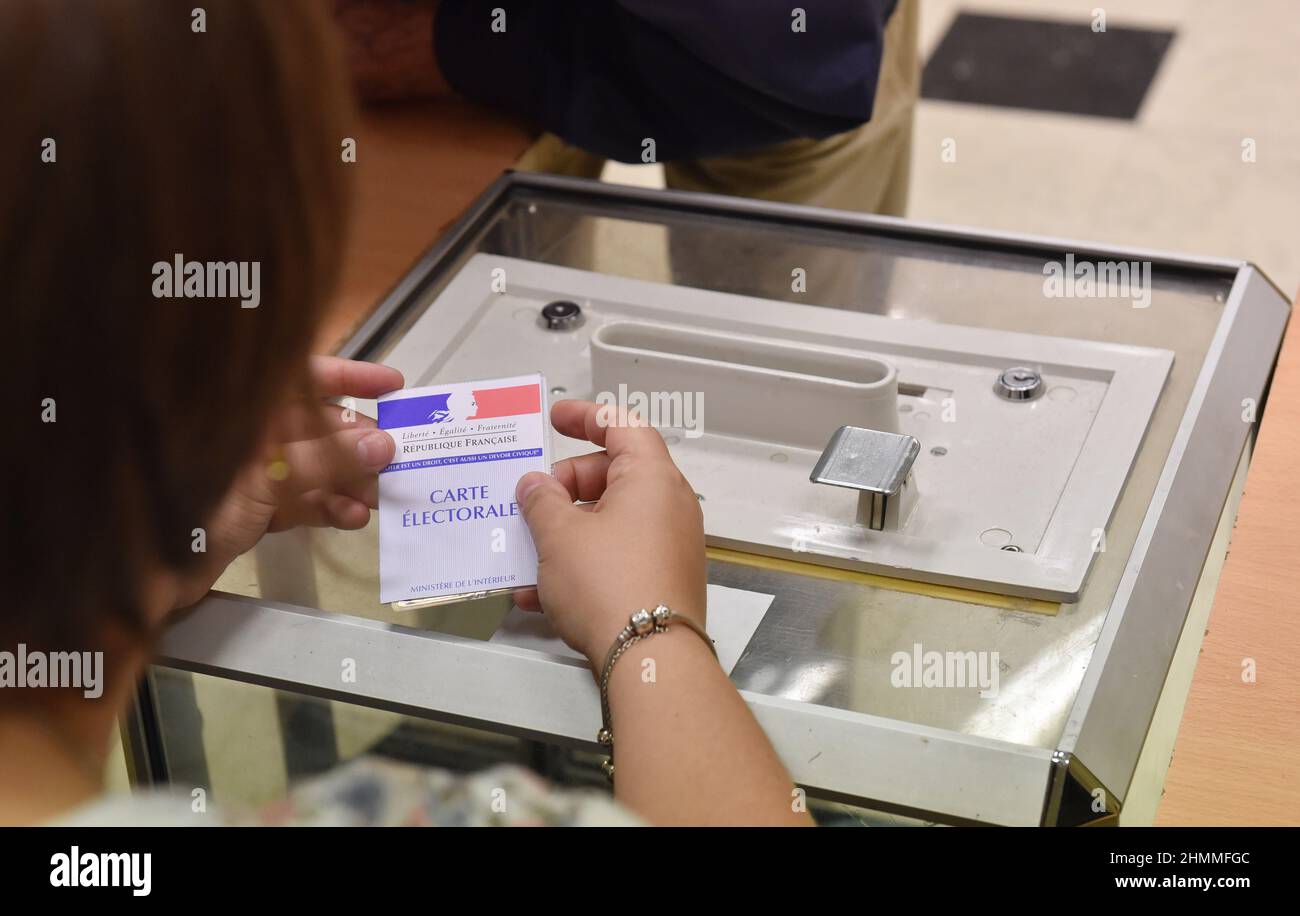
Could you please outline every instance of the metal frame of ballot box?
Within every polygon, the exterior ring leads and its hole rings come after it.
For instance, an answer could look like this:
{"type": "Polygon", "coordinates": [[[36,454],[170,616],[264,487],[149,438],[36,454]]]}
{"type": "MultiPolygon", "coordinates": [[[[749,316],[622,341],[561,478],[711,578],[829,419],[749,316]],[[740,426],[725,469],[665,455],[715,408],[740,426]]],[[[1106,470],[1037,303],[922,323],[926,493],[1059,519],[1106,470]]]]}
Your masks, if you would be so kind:
{"type": "MultiPolygon", "coordinates": [[[[545,237],[547,210],[590,211],[595,224],[708,227],[778,239],[784,234],[873,251],[884,248],[947,270],[963,259],[1014,259],[1027,265],[1064,257],[1149,263],[1162,288],[1207,291],[1218,311],[1198,365],[1181,367],[1195,373],[1149,493],[1132,514],[1132,537],[1119,539],[1112,576],[1092,574],[1083,595],[1101,605],[1090,628],[1070,629],[1070,645],[1044,637],[1024,659],[1043,662],[1020,707],[1028,718],[1047,696],[1063,697],[1041,740],[1026,740],[1005,722],[937,725],[874,712],[869,698],[819,703],[818,694],[772,689],[747,670],[747,659],[764,652],[773,666],[786,656],[808,664],[784,683],[818,667],[806,657],[781,653],[782,628],[756,634],[732,677],[796,780],[815,796],[952,823],[1048,825],[1114,821],[1127,795],[1186,620],[1199,590],[1213,590],[1214,577],[1203,575],[1216,533],[1228,527],[1255,424],[1243,421],[1243,405],[1263,405],[1289,311],[1287,299],[1255,266],[1235,260],[1182,256],[720,196],[633,188],[552,176],[508,172],[412,267],[341,350],[343,356],[375,359],[434,298],[468,256],[489,246],[495,253],[542,261],[554,257],[559,243],[545,237]]],[[[171,626],[160,643],[159,666],[593,751],[600,711],[590,672],[576,660],[476,639],[279,602],[216,592],[171,626]],[[368,675],[357,683],[339,683],[337,658],[363,659],[368,675]]],[[[767,615],[796,627],[831,604],[842,605],[858,586],[713,558],[709,581],[777,595],[767,615]]],[[[138,781],[166,780],[168,754],[148,680],[124,729],[131,768],[138,781]]],[[[1069,627],[1070,605],[1045,626],[1069,627]]],[[[1025,623],[1014,609],[981,608],[971,613],[1008,614],[1025,623]]]]}

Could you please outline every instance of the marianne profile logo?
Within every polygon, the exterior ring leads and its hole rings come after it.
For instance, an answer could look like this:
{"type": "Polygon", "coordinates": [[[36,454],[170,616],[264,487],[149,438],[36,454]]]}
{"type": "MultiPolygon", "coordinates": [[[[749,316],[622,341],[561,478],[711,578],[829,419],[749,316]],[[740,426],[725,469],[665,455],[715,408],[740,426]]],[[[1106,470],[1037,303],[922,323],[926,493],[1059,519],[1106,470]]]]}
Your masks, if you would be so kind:
{"type": "Polygon", "coordinates": [[[542,410],[539,385],[533,384],[437,393],[378,402],[378,421],[381,429],[443,424],[451,422],[491,420],[538,413],[542,410]]]}
{"type": "Polygon", "coordinates": [[[449,404],[450,393],[433,395],[429,399],[431,409],[427,416],[427,422],[433,424],[449,422],[455,418],[449,404]]]}

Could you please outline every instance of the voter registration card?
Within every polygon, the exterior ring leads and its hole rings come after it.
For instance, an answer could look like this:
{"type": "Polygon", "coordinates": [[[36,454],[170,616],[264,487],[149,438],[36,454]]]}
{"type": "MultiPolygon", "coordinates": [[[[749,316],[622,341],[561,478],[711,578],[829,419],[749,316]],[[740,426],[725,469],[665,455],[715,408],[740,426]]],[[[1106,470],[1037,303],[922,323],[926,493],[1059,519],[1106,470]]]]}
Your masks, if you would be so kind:
{"type": "Polygon", "coordinates": [[[394,460],[379,475],[380,602],[408,608],[474,597],[536,584],[537,560],[534,545],[515,498],[516,483],[527,472],[549,470],[545,379],[541,373],[500,379],[442,384],[393,392],[378,400],[378,427],[389,432],[397,444],[394,460]]]}

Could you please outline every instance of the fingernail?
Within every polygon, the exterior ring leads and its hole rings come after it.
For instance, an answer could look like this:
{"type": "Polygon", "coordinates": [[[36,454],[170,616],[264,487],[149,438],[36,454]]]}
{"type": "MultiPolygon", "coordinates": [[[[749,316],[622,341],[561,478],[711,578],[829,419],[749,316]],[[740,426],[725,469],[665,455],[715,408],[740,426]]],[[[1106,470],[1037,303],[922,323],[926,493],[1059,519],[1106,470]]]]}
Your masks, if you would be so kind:
{"type": "Polygon", "coordinates": [[[377,470],[388,464],[389,452],[388,434],[380,432],[371,432],[360,439],[357,444],[358,455],[363,466],[377,470]]]}
{"type": "Polygon", "coordinates": [[[543,482],[545,476],[538,472],[533,471],[527,474],[522,477],[517,484],[516,497],[516,502],[522,504],[529,493],[543,482]]]}

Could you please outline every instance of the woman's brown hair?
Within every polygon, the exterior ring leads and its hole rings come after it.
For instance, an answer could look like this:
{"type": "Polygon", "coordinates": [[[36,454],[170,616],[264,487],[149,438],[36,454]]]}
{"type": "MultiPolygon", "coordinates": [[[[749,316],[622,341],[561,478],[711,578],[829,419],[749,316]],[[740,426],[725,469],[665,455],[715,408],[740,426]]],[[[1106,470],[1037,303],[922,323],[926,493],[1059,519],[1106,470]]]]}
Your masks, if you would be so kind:
{"type": "Polygon", "coordinates": [[[347,169],[339,153],[353,115],[347,81],[322,0],[0,0],[0,292],[7,335],[2,374],[10,430],[3,483],[2,579],[7,594],[0,612],[0,649],[90,650],[110,616],[139,632],[143,570],[161,567],[184,572],[201,561],[194,538],[259,442],[271,407],[305,378],[306,358],[338,270],[348,207],[347,169]],[[155,296],[155,263],[185,261],[257,264],[261,287],[257,308],[243,308],[238,297],[168,298],[155,296]]]}

